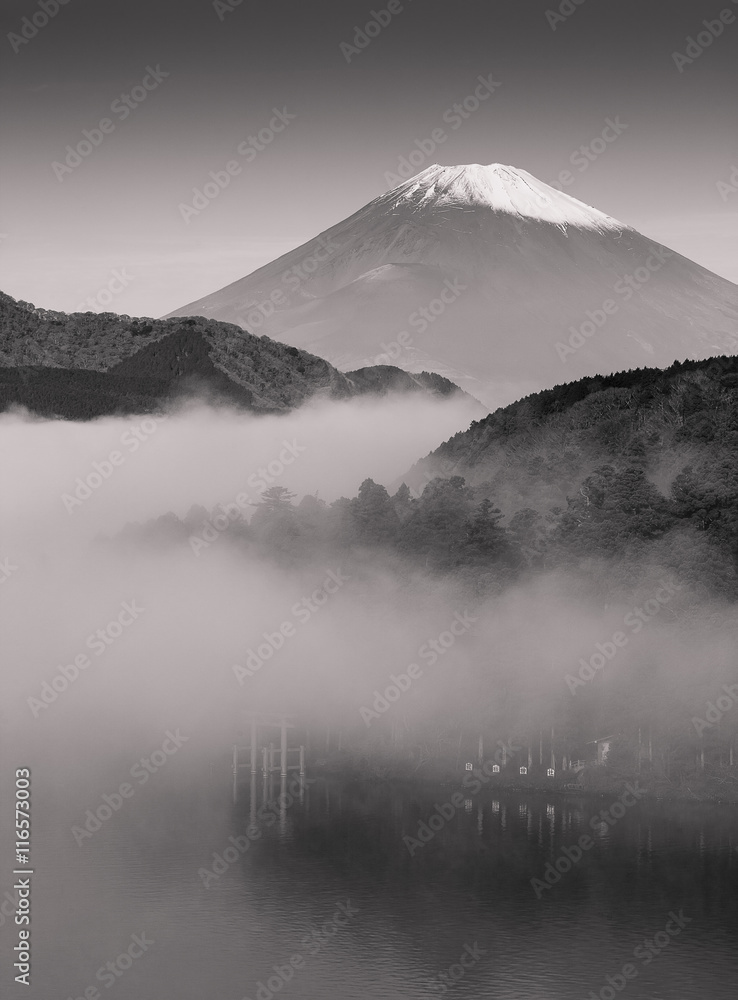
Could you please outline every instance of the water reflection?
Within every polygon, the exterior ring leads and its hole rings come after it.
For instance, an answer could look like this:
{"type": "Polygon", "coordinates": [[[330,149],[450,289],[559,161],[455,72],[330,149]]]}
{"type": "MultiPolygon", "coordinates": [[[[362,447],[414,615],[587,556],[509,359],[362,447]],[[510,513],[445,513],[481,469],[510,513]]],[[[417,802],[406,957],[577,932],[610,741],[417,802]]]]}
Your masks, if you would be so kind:
{"type": "Polygon", "coordinates": [[[220,790],[190,782],[159,790],[156,798],[136,798],[80,850],[68,836],[79,804],[66,815],[63,798],[53,822],[39,824],[36,861],[43,874],[34,901],[39,945],[32,998],[83,996],[97,969],[135,933],[147,931],[157,944],[115,984],[115,1000],[237,1000],[258,998],[259,984],[288,971],[291,956],[304,959],[279,994],[290,1000],[342,997],[384,1000],[427,998],[446,984],[458,998],[500,997],[504,1000],[578,1000],[600,990],[630,959],[639,974],[628,984],[627,1000],[726,998],[735,995],[738,882],[735,809],[685,804],[638,803],[610,826],[601,818],[611,801],[486,790],[472,798],[472,810],[455,787],[340,783],[255,776],[240,783],[235,807],[230,786],[220,790]],[[635,949],[664,930],[671,912],[683,912],[690,922],[649,964],[633,958],[635,949]],[[339,904],[356,909],[345,924],[332,923],[339,904]],[[479,956],[455,979],[466,946],[479,956]],[[592,844],[568,865],[582,836],[592,844]]]}

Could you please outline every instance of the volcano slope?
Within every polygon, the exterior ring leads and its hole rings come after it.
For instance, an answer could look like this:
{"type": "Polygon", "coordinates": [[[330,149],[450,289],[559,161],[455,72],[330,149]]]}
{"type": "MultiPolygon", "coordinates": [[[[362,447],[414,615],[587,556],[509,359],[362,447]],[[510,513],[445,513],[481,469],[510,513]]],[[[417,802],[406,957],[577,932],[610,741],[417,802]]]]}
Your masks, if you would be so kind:
{"type": "Polygon", "coordinates": [[[645,366],[666,367],[676,360],[705,358],[734,351],[738,343],[738,287],[610,217],[541,182],[525,171],[499,164],[450,167],[434,165],[369,203],[354,215],[255,272],[176,311],[173,316],[199,315],[262,330],[288,344],[315,352],[343,370],[391,362],[411,372],[432,371],[451,379],[491,408],[566,380],[645,366]]]}

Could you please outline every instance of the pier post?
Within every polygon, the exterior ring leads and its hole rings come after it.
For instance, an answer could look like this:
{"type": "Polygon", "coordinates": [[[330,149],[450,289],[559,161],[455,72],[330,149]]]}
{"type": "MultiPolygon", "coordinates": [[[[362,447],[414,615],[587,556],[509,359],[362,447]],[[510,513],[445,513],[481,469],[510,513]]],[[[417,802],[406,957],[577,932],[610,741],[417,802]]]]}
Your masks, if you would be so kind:
{"type": "Polygon", "coordinates": [[[286,776],[282,775],[280,779],[280,794],[278,799],[279,809],[279,825],[280,833],[285,834],[287,827],[287,819],[286,815],[287,805],[287,797],[286,786],[287,788],[286,776]]]}
{"type": "Polygon", "coordinates": [[[299,762],[299,776],[304,779],[305,775],[305,746],[301,745],[299,749],[300,753],[299,762]]]}
{"type": "Polygon", "coordinates": [[[234,743],[233,748],[233,798],[234,804],[237,800],[238,794],[238,745],[234,743]]]}
{"type": "Polygon", "coordinates": [[[280,748],[281,768],[280,773],[282,778],[286,778],[287,774],[287,724],[285,719],[281,719],[281,744],[280,748]]]}
{"type": "Polygon", "coordinates": [[[251,724],[251,773],[252,775],[256,774],[257,768],[256,758],[257,756],[257,726],[255,717],[252,717],[251,724]]]}
{"type": "Polygon", "coordinates": [[[252,830],[257,828],[256,818],[257,798],[257,784],[256,773],[252,771],[250,779],[250,826],[252,830]]]}

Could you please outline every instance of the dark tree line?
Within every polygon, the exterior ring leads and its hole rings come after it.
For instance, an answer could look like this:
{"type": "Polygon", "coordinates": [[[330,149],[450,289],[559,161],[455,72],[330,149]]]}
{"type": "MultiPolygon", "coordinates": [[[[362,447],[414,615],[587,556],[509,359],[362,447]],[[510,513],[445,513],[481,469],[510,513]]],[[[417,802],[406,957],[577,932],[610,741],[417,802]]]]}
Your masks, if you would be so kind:
{"type": "Polygon", "coordinates": [[[526,507],[504,518],[488,483],[470,487],[461,476],[433,479],[416,498],[404,483],[392,496],[384,486],[366,478],[354,498],[341,498],[330,504],[311,494],[299,500],[283,487],[271,487],[254,502],[253,515],[225,518],[219,509],[194,508],[183,521],[171,514],[139,530],[153,537],[159,533],[182,540],[202,533],[214,518],[219,518],[217,531],[262,557],[271,558],[285,565],[299,565],[330,554],[349,564],[371,556],[394,559],[431,573],[459,575],[482,590],[497,589],[542,570],[564,569],[582,578],[585,589],[606,599],[638,586],[639,567],[656,563],[677,575],[701,597],[738,597],[738,471],[731,462],[685,465],[665,494],[649,481],[642,468],[602,466],[581,482],[564,507],[554,507],[545,513],[526,507]]]}

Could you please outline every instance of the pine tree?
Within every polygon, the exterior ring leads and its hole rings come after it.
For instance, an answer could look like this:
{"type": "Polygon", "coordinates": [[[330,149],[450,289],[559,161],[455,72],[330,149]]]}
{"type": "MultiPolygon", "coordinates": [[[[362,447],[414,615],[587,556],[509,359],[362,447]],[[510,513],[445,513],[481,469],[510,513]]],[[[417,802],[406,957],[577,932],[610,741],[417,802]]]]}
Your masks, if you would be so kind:
{"type": "Polygon", "coordinates": [[[371,479],[366,479],[360,486],[357,498],[352,501],[352,512],[357,531],[358,540],[366,544],[386,545],[396,539],[399,527],[399,519],[393,504],[385,487],[377,484],[371,479]]]}

